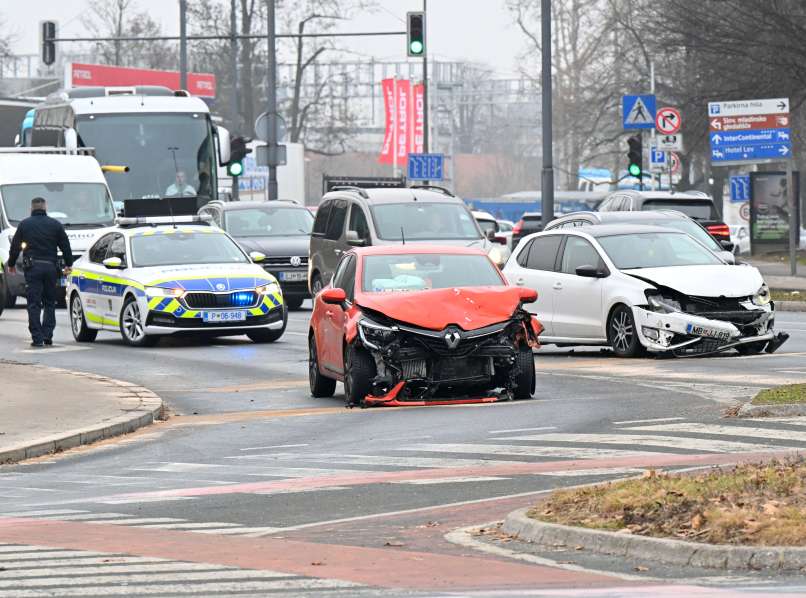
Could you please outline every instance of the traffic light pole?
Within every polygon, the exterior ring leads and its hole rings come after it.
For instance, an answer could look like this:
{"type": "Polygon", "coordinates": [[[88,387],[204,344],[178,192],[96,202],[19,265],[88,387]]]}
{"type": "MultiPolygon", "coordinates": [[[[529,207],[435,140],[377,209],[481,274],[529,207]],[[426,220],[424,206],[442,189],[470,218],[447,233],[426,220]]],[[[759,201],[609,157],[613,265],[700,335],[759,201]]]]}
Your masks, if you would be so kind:
{"type": "Polygon", "coordinates": [[[429,115],[428,92],[428,57],[427,26],[428,22],[427,17],[427,0],[423,0],[423,12],[425,16],[424,21],[424,38],[426,39],[425,50],[423,53],[423,78],[424,126],[423,149],[423,153],[429,153],[429,115]]]}
{"type": "MultiPolygon", "coordinates": [[[[277,133],[276,61],[275,0],[267,0],[267,12],[268,30],[267,34],[268,48],[267,79],[267,98],[268,144],[270,157],[276,157],[278,144],[277,133]]],[[[277,166],[274,160],[270,158],[268,166],[269,173],[267,190],[269,200],[278,200],[277,166]]]]}
{"type": "Polygon", "coordinates": [[[180,89],[186,90],[188,88],[187,79],[187,72],[188,68],[187,61],[187,0],[179,0],[180,16],[180,89]]]}
{"type": "MultiPolygon", "coordinates": [[[[231,120],[234,133],[238,134],[239,122],[239,104],[238,89],[239,83],[237,63],[238,41],[236,37],[237,33],[237,19],[236,0],[231,0],[230,47],[231,72],[233,79],[231,99],[231,120]]],[[[231,201],[239,201],[239,177],[232,176],[231,201]]]]}
{"type": "Polygon", "coordinates": [[[542,225],[547,224],[554,216],[554,183],[553,160],[553,133],[552,122],[553,116],[552,93],[551,29],[551,0],[541,0],[541,42],[542,64],[541,82],[542,90],[542,156],[541,215],[542,225]]]}

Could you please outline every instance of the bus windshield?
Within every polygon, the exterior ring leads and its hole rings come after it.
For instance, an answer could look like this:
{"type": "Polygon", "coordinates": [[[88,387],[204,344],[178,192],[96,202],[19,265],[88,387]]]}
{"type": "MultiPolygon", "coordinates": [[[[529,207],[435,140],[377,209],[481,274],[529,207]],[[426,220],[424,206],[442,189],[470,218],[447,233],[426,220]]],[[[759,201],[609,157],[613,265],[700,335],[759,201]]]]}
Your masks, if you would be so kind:
{"type": "Polygon", "coordinates": [[[112,202],[105,186],[101,183],[33,183],[0,186],[0,195],[9,222],[15,226],[22,220],[30,215],[32,199],[38,197],[46,198],[47,204],[47,211],[50,216],[58,220],[66,227],[80,227],[93,228],[111,226],[114,222],[115,214],[112,202]]]}
{"type": "Polygon", "coordinates": [[[107,173],[107,180],[115,201],[174,196],[195,196],[211,199],[215,196],[216,175],[212,129],[206,115],[199,113],[168,113],[164,114],[102,114],[77,117],[76,128],[81,145],[95,148],[98,161],[103,165],[129,166],[129,173],[107,173]]]}

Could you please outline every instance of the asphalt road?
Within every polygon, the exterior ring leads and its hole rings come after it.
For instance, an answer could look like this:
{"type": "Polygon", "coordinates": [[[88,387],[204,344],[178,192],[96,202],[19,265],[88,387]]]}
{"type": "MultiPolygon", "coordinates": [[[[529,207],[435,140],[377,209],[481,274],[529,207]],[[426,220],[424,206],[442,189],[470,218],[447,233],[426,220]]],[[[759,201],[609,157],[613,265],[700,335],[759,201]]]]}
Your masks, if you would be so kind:
{"type": "Polygon", "coordinates": [[[599,349],[575,350],[544,348],[537,353],[538,391],[534,400],[481,406],[345,410],[342,396],[315,400],[307,393],[307,311],[292,313],[286,336],[273,345],[254,345],[246,337],[214,340],[168,339],[151,349],[129,349],[113,333],[102,333],[94,344],[78,345],[72,342],[64,311],[60,311],[54,349],[29,349],[24,309],[14,309],[0,316],[2,358],[93,372],[141,384],[162,395],[174,414],[168,421],[118,440],[23,465],[0,467],[0,596],[79,595],[265,595],[268,591],[296,595],[511,595],[513,591],[546,596],[565,588],[577,595],[641,595],[657,583],[671,589],[683,579],[693,580],[685,594],[729,596],[739,589],[779,593],[804,591],[801,580],[661,569],[645,575],[625,575],[625,565],[591,557],[586,571],[526,563],[447,542],[445,533],[501,519],[509,511],[530,504],[550,489],[633,475],[648,467],[678,469],[729,462],[742,455],[806,449],[806,421],[762,422],[723,417],[725,410],[764,386],[806,379],[806,314],[779,313],[776,326],[793,336],[774,356],[620,360],[599,349]]]}

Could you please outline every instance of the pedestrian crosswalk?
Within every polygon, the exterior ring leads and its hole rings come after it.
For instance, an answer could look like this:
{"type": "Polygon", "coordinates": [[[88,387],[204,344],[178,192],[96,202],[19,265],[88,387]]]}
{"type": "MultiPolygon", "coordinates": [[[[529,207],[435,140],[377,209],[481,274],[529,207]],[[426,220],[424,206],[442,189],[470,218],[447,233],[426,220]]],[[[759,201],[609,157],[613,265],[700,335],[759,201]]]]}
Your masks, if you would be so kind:
{"type": "Polygon", "coordinates": [[[52,548],[43,546],[0,544],[0,598],[37,598],[47,596],[73,597],[104,596],[201,595],[207,596],[259,595],[276,594],[294,596],[325,591],[330,595],[356,595],[362,590],[358,584],[342,580],[305,577],[280,571],[236,568],[212,563],[186,562],[156,558],[52,548]]]}

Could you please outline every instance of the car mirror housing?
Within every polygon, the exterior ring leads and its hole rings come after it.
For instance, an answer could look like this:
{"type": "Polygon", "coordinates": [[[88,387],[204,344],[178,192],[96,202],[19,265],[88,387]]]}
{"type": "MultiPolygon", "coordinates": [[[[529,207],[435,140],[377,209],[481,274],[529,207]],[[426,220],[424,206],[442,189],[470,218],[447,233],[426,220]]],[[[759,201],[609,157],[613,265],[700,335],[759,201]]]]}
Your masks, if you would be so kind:
{"type": "Polygon", "coordinates": [[[717,253],[718,257],[728,264],[732,265],[736,265],[736,258],[734,254],[730,251],[725,250],[717,253]]]}
{"type": "Polygon", "coordinates": [[[577,267],[575,271],[577,276],[595,278],[604,278],[607,274],[595,266],[591,265],[583,265],[578,267],[577,267]]]}
{"type": "Polygon", "coordinates": [[[533,303],[537,301],[538,295],[537,291],[535,289],[527,288],[520,288],[519,293],[520,299],[522,303],[533,303]]]}
{"type": "Polygon", "coordinates": [[[117,257],[109,257],[102,262],[105,267],[109,269],[121,269],[123,266],[123,262],[121,258],[117,257]]]}
{"type": "Polygon", "coordinates": [[[348,230],[346,234],[346,241],[349,245],[354,246],[361,247],[366,245],[366,240],[359,237],[358,233],[356,231],[348,230]]]}
{"type": "Polygon", "coordinates": [[[735,246],[734,243],[728,240],[720,240],[719,243],[723,250],[728,252],[732,252],[733,251],[735,246]]]}
{"type": "Polygon", "coordinates": [[[263,262],[266,258],[266,255],[260,252],[256,251],[249,252],[249,256],[252,262],[257,263],[263,262]]]}
{"type": "Polygon", "coordinates": [[[329,288],[321,292],[321,296],[324,303],[336,305],[344,303],[346,300],[346,294],[344,290],[339,288],[329,288]]]}

